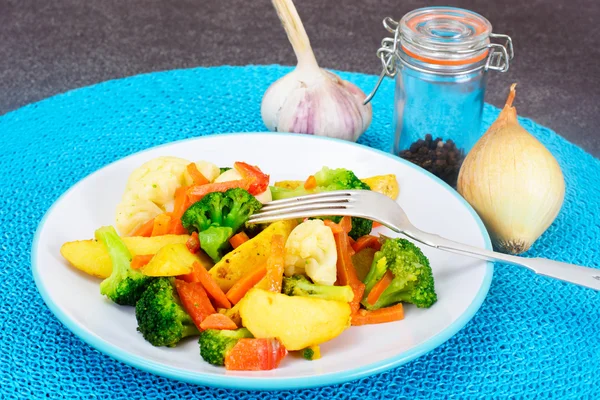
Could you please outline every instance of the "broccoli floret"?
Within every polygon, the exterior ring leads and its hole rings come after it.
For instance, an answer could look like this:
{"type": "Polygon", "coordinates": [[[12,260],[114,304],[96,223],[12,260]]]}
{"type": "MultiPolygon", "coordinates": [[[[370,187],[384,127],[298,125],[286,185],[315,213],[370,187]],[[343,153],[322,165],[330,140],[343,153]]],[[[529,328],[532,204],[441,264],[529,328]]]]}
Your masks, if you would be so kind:
{"type": "Polygon", "coordinates": [[[247,234],[249,238],[252,238],[256,236],[260,233],[270,225],[269,223],[263,223],[253,224],[245,223],[244,226],[243,231],[247,234]]]}
{"type": "Polygon", "coordinates": [[[99,228],[95,233],[95,238],[105,246],[111,259],[112,267],[112,271],[110,276],[101,282],[100,287],[101,294],[106,296],[114,302],[120,305],[127,305],[134,306],[148,285],[153,279],[130,267],[132,257],[130,252],[112,225],[99,228]]]}
{"type": "Polygon", "coordinates": [[[192,204],[183,214],[181,220],[182,224],[186,230],[190,233],[195,231],[200,232],[207,229],[212,226],[222,226],[223,222],[223,215],[229,208],[227,203],[227,199],[222,192],[214,192],[208,194],[198,201],[192,204]]]}
{"type": "Polygon", "coordinates": [[[148,287],[139,300],[136,305],[135,311],[138,324],[138,330],[148,342],[155,346],[162,346],[173,347],[181,340],[186,337],[191,336],[198,335],[199,331],[195,325],[191,317],[185,311],[182,306],[174,284],[174,278],[170,277],[163,277],[154,280],[148,287]]]}
{"type": "Polygon", "coordinates": [[[235,233],[243,226],[253,213],[262,208],[262,204],[252,195],[247,191],[240,188],[228,189],[224,194],[227,199],[227,204],[228,208],[226,213],[224,213],[224,225],[232,228],[235,233]]]}
{"type": "MultiPolygon", "coordinates": [[[[278,187],[270,187],[273,199],[275,200],[301,196],[313,193],[342,190],[370,190],[369,185],[360,180],[352,171],[342,168],[332,169],[324,167],[314,175],[317,185],[316,189],[307,190],[302,185],[294,189],[278,187]]],[[[352,229],[349,233],[349,236],[356,240],[360,237],[370,233],[372,229],[372,221],[367,219],[352,217],[352,229]]],[[[341,220],[342,216],[327,216],[322,218],[331,220],[338,223],[341,220]]]]}
{"type": "Polygon", "coordinates": [[[199,341],[201,357],[208,363],[218,366],[223,366],[225,357],[226,355],[241,338],[253,338],[253,336],[247,328],[240,328],[236,330],[220,330],[208,329],[203,331],[200,335],[199,341]]]}
{"type": "Polygon", "coordinates": [[[365,290],[362,305],[369,310],[374,310],[401,302],[411,303],[421,308],[429,308],[437,301],[437,297],[434,286],[434,278],[428,259],[417,246],[407,240],[399,239],[387,239],[383,244],[380,251],[376,253],[370,270],[364,280],[365,290]],[[368,302],[367,297],[375,285],[383,276],[389,269],[394,276],[389,286],[380,296],[376,303],[372,305],[368,302]]]}
{"type": "Polygon", "coordinates": [[[231,167],[220,167],[220,174],[222,174],[227,171],[231,169],[231,167]]]}
{"type": "Polygon", "coordinates": [[[313,360],[314,354],[314,350],[311,348],[305,348],[302,353],[303,358],[304,358],[308,360],[313,360]]]}
{"type": "Polygon", "coordinates": [[[228,251],[230,247],[228,241],[244,225],[251,215],[261,208],[262,204],[246,190],[239,188],[234,188],[226,191],[209,193],[200,200],[191,205],[185,212],[181,219],[183,227],[191,233],[195,231],[199,232],[199,236],[202,249],[217,263],[224,253],[228,251]]]}
{"type": "Polygon", "coordinates": [[[302,350],[302,356],[304,359],[312,361],[321,358],[320,349],[319,345],[315,345],[306,348],[302,350]]]}
{"type": "Polygon", "coordinates": [[[207,229],[200,232],[198,237],[203,251],[214,260],[220,260],[225,253],[229,250],[230,246],[228,240],[231,238],[233,230],[229,227],[218,227],[212,226],[207,229]]]}
{"type": "Polygon", "coordinates": [[[326,187],[328,191],[339,190],[370,190],[369,185],[360,180],[352,171],[343,168],[331,169],[327,167],[324,167],[314,175],[318,186],[321,187],[326,187]]]}
{"type": "Polygon", "coordinates": [[[182,216],[182,223],[185,229],[191,232],[196,231],[200,232],[207,229],[212,226],[223,226],[230,227],[234,233],[243,226],[250,216],[262,207],[261,203],[247,191],[241,188],[233,188],[223,192],[217,192],[209,193],[200,200],[191,205],[182,216]]]}
{"type": "Polygon", "coordinates": [[[317,185],[315,189],[306,189],[301,185],[293,189],[283,187],[271,186],[270,189],[272,194],[273,200],[277,200],[282,199],[300,196],[313,193],[322,192],[342,190],[370,190],[369,186],[363,182],[351,171],[343,168],[332,169],[324,167],[314,175],[317,185]]]}
{"type": "Polygon", "coordinates": [[[284,277],[281,292],[289,296],[298,296],[311,297],[344,302],[350,302],[354,298],[354,294],[350,286],[334,286],[315,284],[311,282],[303,275],[296,274],[290,277],[284,277]]]}

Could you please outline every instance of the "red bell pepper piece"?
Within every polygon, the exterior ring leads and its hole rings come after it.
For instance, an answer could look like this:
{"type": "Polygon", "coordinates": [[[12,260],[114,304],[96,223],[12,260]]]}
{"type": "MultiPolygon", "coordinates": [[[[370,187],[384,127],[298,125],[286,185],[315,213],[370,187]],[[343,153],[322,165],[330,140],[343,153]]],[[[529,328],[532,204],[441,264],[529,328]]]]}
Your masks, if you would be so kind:
{"type": "Polygon", "coordinates": [[[259,168],[255,167],[243,162],[234,162],[234,168],[242,175],[243,179],[216,183],[201,184],[201,185],[196,184],[191,186],[187,192],[188,196],[192,203],[198,201],[208,193],[217,192],[224,192],[229,189],[234,188],[241,188],[249,191],[252,195],[256,195],[262,193],[268,189],[268,186],[270,177],[262,172],[259,168]]]}
{"type": "Polygon", "coordinates": [[[186,245],[188,249],[192,254],[196,254],[200,249],[200,243],[199,239],[198,234],[197,232],[193,232],[190,237],[186,242],[186,245]]]}
{"type": "Polygon", "coordinates": [[[263,173],[260,169],[256,167],[243,162],[234,162],[234,168],[241,174],[243,178],[251,182],[248,190],[251,194],[256,195],[264,192],[268,187],[270,176],[263,173]]]}
{"type": "Polygon", "coordinates": [[[230,370],[250,371],[269,370],[277,368],[282,360],[288,352],[278,339],[272,338],[258,338],[247,339],[245,338],[238,341],[225,357],[225,369],[230,370]]]}

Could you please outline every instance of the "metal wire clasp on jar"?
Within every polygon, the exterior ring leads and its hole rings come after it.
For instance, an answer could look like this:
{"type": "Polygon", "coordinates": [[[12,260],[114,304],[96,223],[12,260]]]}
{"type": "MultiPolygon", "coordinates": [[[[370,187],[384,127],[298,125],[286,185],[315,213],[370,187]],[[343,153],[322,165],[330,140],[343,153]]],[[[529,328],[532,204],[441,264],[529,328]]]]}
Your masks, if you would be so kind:
{"type": "Polygon", "coordinates": [[[428,7],[414,10],[407,14],[398,22],[388,17],[383,20],[383,26],[395,36],[382,39],[382,47],[376,52],[384,67],[373,92],[365,99],[365,104],[371,101],[385,76],[395,77],[394,125],[395,129],[394,153],[427,169],[454,186],[462,160],[482,134],[481,123],[488,70],[506,72],[514,55],[511,37],[492,33],[492,27],[489,21],[480,15],[470,11],[451,7],[428,7]],[[490,39],[503,39],[505,44],[492,43],[490,39]]]}

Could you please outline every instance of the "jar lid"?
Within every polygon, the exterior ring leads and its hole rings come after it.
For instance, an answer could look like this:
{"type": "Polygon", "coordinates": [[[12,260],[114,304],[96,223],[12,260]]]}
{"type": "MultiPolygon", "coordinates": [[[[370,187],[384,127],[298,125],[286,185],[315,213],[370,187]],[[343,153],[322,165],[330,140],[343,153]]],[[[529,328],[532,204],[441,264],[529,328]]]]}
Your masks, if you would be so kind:
{"type": "Polygon", "coordinates": [[[493,28],[488,20],[475,12],[453,7],[427,7],[411,11],[402,18],[399,24],[402,50],[412,57],[427,63],[442,65],[458,65],[471,64],[485,59],[489,53],[490,34],[493,28]]]}

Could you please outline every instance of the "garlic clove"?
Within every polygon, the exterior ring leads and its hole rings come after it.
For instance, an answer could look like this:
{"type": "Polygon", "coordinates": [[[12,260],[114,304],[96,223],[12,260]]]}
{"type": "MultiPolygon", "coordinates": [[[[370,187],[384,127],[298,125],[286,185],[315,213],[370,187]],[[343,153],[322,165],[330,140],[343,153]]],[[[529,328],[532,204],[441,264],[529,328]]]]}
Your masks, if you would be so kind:
{"type": "Polygon", "coordinates": [[[271,131],[283,131],[278,128],[279,114],[287,99],[289,94],[301,88],[303,83],[299,80],[297,70],[295,70],[274,82],[267,90],[263,96],[261,107],[261,117],[266,127],[271,131]]]}
{"type": "Polygon", "coordinates": [[[515,85],[513,85],[506,105],[495,122],[475,145],[464,160],[458,177],[457,190],[473,207],[481,218],[489,232],[495,247],[501,251],[512,254],[519,254],[527,251],[536,240],[543,234],[556,218],[564,201],[565,189],[564,177],[557,161],[547,149],[518,123],[516,109],[511,105],[515,95],[515,85]]]}
{"type": "Polygon", "coordinates": [[[279,111],[277,121],[277,130],[282,131],[335,137],[354,141],[362,134],[371,121],[371,112],[363,113],[361,107],[349,97],[355,98],[353,92],[339,80],[324,76],[320,81],[301,85],[301,88],[291,91],[279,111]]]}

